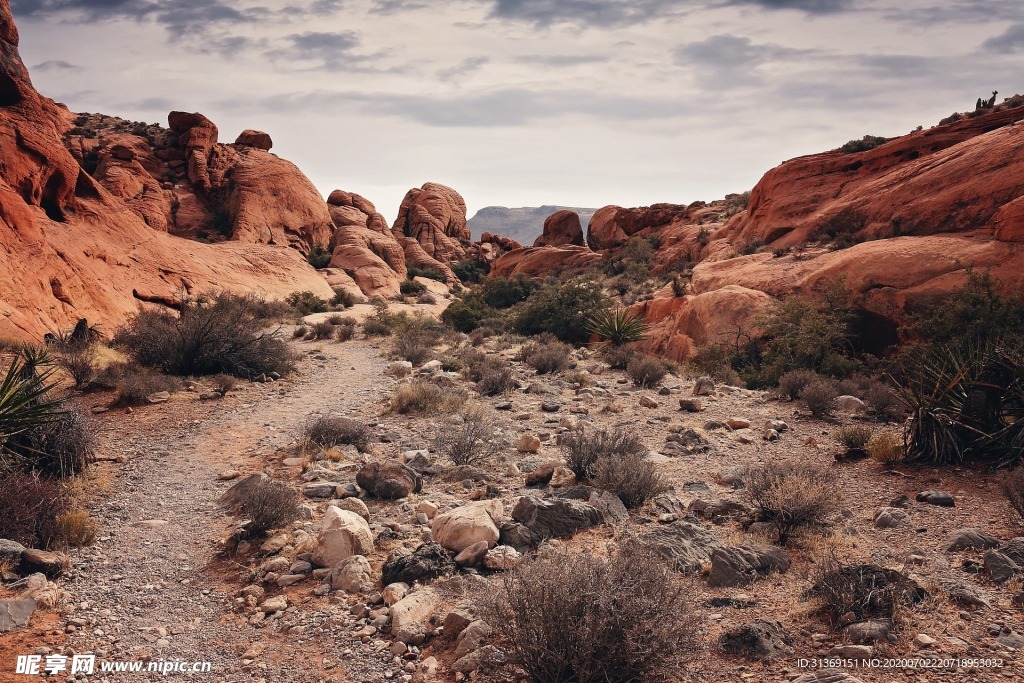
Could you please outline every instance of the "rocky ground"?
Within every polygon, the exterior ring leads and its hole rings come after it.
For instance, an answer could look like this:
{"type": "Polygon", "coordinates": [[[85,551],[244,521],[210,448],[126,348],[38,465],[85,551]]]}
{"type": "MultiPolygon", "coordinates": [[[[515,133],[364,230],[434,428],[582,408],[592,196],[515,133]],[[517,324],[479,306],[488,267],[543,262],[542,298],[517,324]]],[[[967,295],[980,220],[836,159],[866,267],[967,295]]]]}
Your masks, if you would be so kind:
{"type": "MultiPolygon", "coordinates": [[[[956,470],[886,469],[871,460],[836,462],[838,423],[867,420],[849,413],[832,422],[814,420],[767,394],[720,386],[700,398],[701,412],[680,411],[680,399],[692,400],[696,378],[669,375],[659,389],[639,390],[585,349],[575,352],[576,370],[590,374],[594,386],[573,385],[560,376],[538,376],[514,359],[516,348],[492,338],[481,349],[512,361],[521,389],[505,397],[469,398],[491,414],[497,453],[476,468],[453,469],[431,448],[441,417],[425,418],[386,413],[386,401],[400,380],[381,351],[388,343],[359,339],[347,343],[293,341],[304,357],[296,376],[264,384],[245,384],[221,400],[199,401],[197,392],[183,391],[164,403],[96,415],[102,431],[94,514],[104,525],[96,545],[72,552],[73,569],[57,583],[67,595],[52,612],[38,611],[27,628],[0,635],[0,681],[12,670],[16,653],[95,653],[100,659],[209,661],[217,681],[408,681],[505,680],[478,668],[499,656],[474,612],[474,594],[518,558],[513,546],[543,521],[570,532],[556,543],[573,552],[605,548],[630,535],[696,565],[691,579],[703,646],[679,681],[794,680],[809,673],[797,660],[840,657],[848,674],[864,682],[1020,679],[1018,648],[1023,647],[1018,576],[999,584],[992,544],[1013,556],[1015,529],[996,476],[956,470]],[[838,521],[829,534],[800,537],[737,584],[709,545],[693,542],[692,527],[710,530],[717,548],[762,547],[763,539],[744,532],[738,521],[749,504],[733,483],[746,466],[779,459],[812,460],[826,465],[834,477],[838,521]],[[560,457],[558,435],[582,422],[603,427],[628,426],[638,430],[675,491],[632,513],[594,497],[567,503],[553,495],[572,487],[558,469],[550,485],[526,488],[525,475],[560,457]],[[859,644],[856,630],[831,631],[802,596],[825,549],[849,564],[868,562],[901,571],[924,587],[931,596],[876,644],[859,644]],[[225,552],[234,521],[217,502],[228,488],[259,471],[303,491],[307,516],[266,540],[225,552]],[[369,424],[374,438],[364,453],[351,446],[305,461],[296,447],[301,424],[313,413],[346,415],[369,424]],[[402,460],[419,472],[422,489],[394,500],[371,497],[354,485],[368,463],[388,464],[403,484],[402,460]],[[718,645],[721,635],[761,621],[777,651],[766,661],[724,653],[718,645]],[[1003,668],[881,669],[853,665],[861,657],[937,660],[955,657],[999,659],[1003,668]],[[431,540],[459,550],[481,539],[487,542],[461,554],[454,578],[416,584],[415,574],[434,568],[454,570],[450,552],[435,553],[431,540]],[[328,562],[344,543],[362,544],[368,561],[328,562]],[[927,489],[949,492],[956,506],[944,507],[915,500],[927,489]],[[883,506],[896,527],[879,528],[873,518],[883,506]],[[775,441],[764,439],[765,424],[775,420],[779,433],[775,441]],[[382,586],[381,571],[408,584],[382,586]],[[967,538],[967,550],[948,550],[955,538],[967,538]],[[527,522],[529,505],[543,509],[527,522]],[[321,529],[324,518],[337,520],[326,532],[321,529]],[[564,507],[546,512],[552,500],[564,507]]],[[[107,680],[195,680],[197,675],[109,674],[107,680]]],[[[457,375],[416,369],[437,383],[472,387],[457,375]]],[[[90,394],[82,398],[88,408],[109,403],[110,395],[90,394]]]]}

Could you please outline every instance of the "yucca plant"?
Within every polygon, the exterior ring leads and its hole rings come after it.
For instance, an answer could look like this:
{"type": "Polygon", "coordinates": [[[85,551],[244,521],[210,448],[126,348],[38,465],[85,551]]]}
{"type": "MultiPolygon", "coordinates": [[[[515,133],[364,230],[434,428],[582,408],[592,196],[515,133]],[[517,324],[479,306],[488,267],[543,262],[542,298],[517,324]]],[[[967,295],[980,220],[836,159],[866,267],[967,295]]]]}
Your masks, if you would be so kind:
{"type": "Polygon", "coordinates": [[[54,369],[50,367],[40,370],[40,367],[48,364],[47,356],[37,351],[24,350],[11,359],[0,385],[0,470],[9,469],[17,455],[9,447],[10,440],[28,429],[57,420],[64,413],[60,410],[63,398],[51,398],[48,394],[54,385],[49,381],[54,369]]]}
{"type": "Polygon", "coordinates": [[[904,433],[907,460],[934,465],[945,465],[966,463],[998,468],[1013,465],[1024,456],[1024,354],[1020,348],[1000,347],[991,342],[970,342],[944,346],[904,364],[898,384],[897,397],[909,409],[911,416],[904,433]]]}
{"type": "Polygon", "coordinates": [[[647,339],[651,327],[641,315],[622,307],[616,307],[615,309],[602,311],[589,318],[587,322],[587,330],[599,336],[615,347],[647,339]]]}

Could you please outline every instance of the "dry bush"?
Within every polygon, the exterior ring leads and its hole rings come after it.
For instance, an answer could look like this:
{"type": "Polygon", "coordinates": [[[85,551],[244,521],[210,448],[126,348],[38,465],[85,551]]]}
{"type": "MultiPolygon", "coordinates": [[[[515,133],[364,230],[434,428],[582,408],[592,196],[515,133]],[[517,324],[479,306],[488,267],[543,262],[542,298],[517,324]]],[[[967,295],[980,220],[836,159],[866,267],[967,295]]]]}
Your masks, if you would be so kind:
{"type": "Polygon", "coordinates": [[[795,531],[806,528],[820,527],[828,524],[839,504],[839,499],[833,478],[827,470],[811,463],[774,461],[750,468],[744,478],[760,520],[774,524],[779,530],[778,542],[784,545],[795,531]]]}
{"type": "Polygon", "coordinates": [[[647,453],[647,449],[637,433],[629,429],[616,428],[610,432],[603,430],[589,431],[581,425],[577,430],[563,434],[562,446],[567,466],[573,471],[580,482],[593,478],[596,463],[603,457],[615,457],[623,459],[633,456],[645,457],[647,453]]]}
{"type": "Polygon", "coordinates": [[[801,390],[799,395],[804,405],[813,416],[819,418],[831,415],[835,406],[835,401],[838,396],[836,389],[829,381],[817,380],[808,384],[801,390]]]}
{"type": "Polygon", "coordinates": [[[307,339],[316,340],[324,340],[331,339],[334,335],[335,326],[331,323],[327,321],[313,323],[310,327],[310,334],[307,335],[307,339]]]}
{"type": "Polygon", "coordinates": [[[260,483],[248,491],[237,503],[240,514],[249,521],[246,530],[249,535],[264,535],[267,531],[287,525],[300,517],[299,497],[293,489],[283,482],[268,480],[260,483]]]}
{"type": "Polygon", "coordinates": [[[636,349],[628,346],[619,346],[609,345],[604,348],[602,352],[602,357],[611,369],[617,369],[622,370],[626,369],[630,361],[640,354],[636,349]]]}
{"type": "Polygon", "coordinates": [[[117,404],[129,406],[145,404],[150,395],[164,391],[172,392],[180,390],[181,386],[180,380],[131,363],[119,362],[110,363],[98,376],[95,383],[118,390],[117,404]]]}
{"type": "Polygon", "coordinates": [[[848,451],[866,451],[866,447],[873,435],[873,430],[869,427],[861,425],[847,425],[840,428],[835,435],[836,440],[848,451]]]}
{"type": "Polygon", "coordinates": [[[416,300],[418,304],[427,305],[434,305],[438,303],[436,297],[432,293],[428,292],[423,292],[418,296],[416,300]]]}
{"type": "Polygon", "coordinates": [[[65,404],[53,420],[41,421],[6,439],[3,445],[6,459],[22,470],[58,478],[74,476],[84,471],[94,460],[95,430],[91,421],[81,409],[72,404],[65,404]]]}
{"type": "Polygon", "coordinates": [[[391,397],[390,404],[391,411],[400,414],[432,415],[441,414],[451,414],[459,410],[465,403],[467,399],[466,391],[443,388],[422,380],[415,380],[409,383],[403,384],[395,389],[391,397]]]}
{"type": "Polygon", "coordinates": [[[64,345],[57,351],[57,364],[70,375],[78,387],[86,387],[95,379],[97,372],[95,347],[89,344],[64,345]]]}
{"type": "Polygon", "coordinates": [[[90,545],[94,542],[99,530],[99,525],[91,516],[87,510],[78,508],[60,514],[55,519],[57,539],[63,544],[70,547],[84,547],[90,545]]]}
{"type": "Polygon", "coordinates": [[[606,455],[598,459],[594,466],[591,482],[593,486],[616,494],[627,508],[633,509],[638,508],[652,498],[668,490],[669,486],[656,464],[637,453],[631,453],[624,456],[606,455]]]}
{"type": "Polygon", "coordinates": [[[294,368],[295,355],[276,331],[269,332],[265,329],[269,303],[252,296],[240,297],[222,293],[217,296],[183,300],[178,316],[161,311],[146,310],[137,314],[115,334],[115,342],[138,364],[178,376],[199,376],[224,373],[251,379],[263,374],[277,373],[286,374],[294,368]]]}
{"type": "Polygon", "coordinates": [[[483,344],[486,338],[486,336],[482,328],[479,328],[469,333],[468,338],[469,342],[473,347],[477,347],[483,344]]]}
{"type": "Polygon", "coordinates": [[[635,386],[642,388],[654,388],[661,382],[667,373],[667,368],[664,362],[654,356],[644,356],[632,359],[627,365],[626,373],[635,386]]]}
{"type": "Polygon", "coordinates": [[[206,384],[213,390],[218,392],[223,395],[228,393],[237,387],[238,383],[238,379],[232,375],[222,373],[210,377],[206,379],[206,384]]]}
{"type": "Polygon", "coordinates": [[[596,381],[590,373],[583,370],[573,370],[563,373],[562,379],[569,384],[577,385],[582,388],[593,387],[596,383],[596,381]]]}
{"type": "Polygon", "coordinates": [[[900,405],[899,399],[892,389],[882,382],[875,381],[870,383],[864,392],[866,401],[878,417],[882,419],[890,419],[897,415],[900,405]]]}
{"type": "Polygon", "coordinates": [[[827,552],[817,560],[812,578],[813,583],[806,595],[817,600],[821,612],[835,628],[841,626],[850,613],[856,620],[875,619],[892,619],[904,611],[923,601],[927,596],[926,592],[912,580],[896,571],[873,565],[846,565],[837,558],[834,552],[827,552]]]}
{"type": "Polygon", "coordinates": [[[356,328],[354,324],[352,325],[344,324],[336,327],[335,332],[335,340],[342,342],[349,341],[354,337],[356,328]]]}
{"type": "Polygon", "coordinates": [[[534,683],[631,683],[675,680],[685,661],[696,650],[697,614],[688,589],[660,560],[632,546],[607,557],[565,553],[543,555],[525,562],[504,575],[502,583],[484,601],[483,616],[504,643],[509,664],[534,683]]]}
{"type": "Polygon", "coordinates": [[[294,328],[292,335],[294,339],[304,339],[309,333],[309,329],[304,325],[300,325],[294,328]]]}
{"type": "Polygon", "coordinates": [[[523,346],[517,358],[530,366],[539,374],[549,374],[564,371],[569,367],[571,347],[559,341],[551,335],[545,334],[523,346]]]}
{"type": "Polygon", "coordinates": [[[300,431],[300,447],[303,452],[327,450],[339,445],[354,445],[361,451],[366,449],[370,441],[370,429],[361,421],[338,416],[309,415],[304,422],[300,431]]]}
{"type": "Polygon", "coordinates": [[[496,358],[489,362],[484,364],[479,373],[479,379],[476,383],[476,389],[483,396],[494,396],[507,394],[517,388],[517,383],[514,378],[512,368],[506,363],[496,358]]]}
{"type": "Polygon", "coordinates": [[[892,431],[880,431],[871,436],[866,445],[866,449],[871,458],[883,465],[890,466],[898,463],[904,459],[905,449],[902,435],[892,431]]]}
{"type": "Polygon", "coordinates": [[[420,326],[411,326],[396,337],[391,349],[391,357],[408,361],[418,366],[431,359],[434,354],[433,347],[439,343],[441,335],[439,330],[433,328],[420,326]]]}
{"type": "Polygon", "coordinates": [[[778,389],[781,396],[794,400],[798,399],[803,389],[812,383],[821,379],[813,370],[800,369],[788,371],[781,375],[778,382],[778,389]]]}
{"type": "Polygon", "coordinates": [[[468,465],[475,464],[495,454],[499,447],[494,435],[493,419],[483,407],[476,406],[468,409],[459,415],[447,419],[438,425],[434,441],[435,449],[447,457],[456,465],[468,465]]]}
{"type": "Polygon", "coordinates": [[[1019,467],[1004,478],[1003,489],[1008,501],[1018,517],[1018,522],[1024,525],[1024,468],[1019,467]]]}
{"type": "Polygon", "coordinates": [[[21,472],[12,472],[0,477],[0,526],[0,538],[9,539],[29,547],[46,548],[59,539],[57,518],[67,511],[67,498],[59,481],[21,472]]]}
{"type": "Polygon", "coordinates": [[[336,313],[331,315],[326,318],[326,321],[332,325],[337,326],[354,325],[358,322],[352,316],[348,316],[336,313]]]}

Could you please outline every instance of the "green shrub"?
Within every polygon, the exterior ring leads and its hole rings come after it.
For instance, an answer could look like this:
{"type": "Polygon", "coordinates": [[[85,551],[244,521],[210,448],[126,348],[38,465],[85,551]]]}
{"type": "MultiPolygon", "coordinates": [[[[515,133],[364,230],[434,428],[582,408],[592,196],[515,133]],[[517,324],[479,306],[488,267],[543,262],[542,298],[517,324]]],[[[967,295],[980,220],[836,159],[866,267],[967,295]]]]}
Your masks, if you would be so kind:
{"type": "Polygon", "coordinates": [[[402,281],[400,284],[400,293],[404,295],[409,295],[418,294],[426,290],[426,286],[410,278],[402,281]]]}
{"type": "Polygon", "coordinates": [[[461,261],[451,266],[452,272],[464,283],[469,284],[479,282],[486,273],[486,265],[473,259],[461,261]]]}
{"type": "Polygon", "coordinates": [[[667,369],[664,362],[653,356],[638,356],[630,360],[626,369],[627,374],[635,386],[642,388],[653,388],[660,384],[667,373],[667,369]]]}
{"type": "Polygon", "coordinates": [[[520,277],[510,278],[500,277],[486,279],[481,286],[480,292],[485,303],[493,309],[506,309],[526,300],[540,287],[536,282],[520,277]]]}
{"type": "Polygon", "coordinates": [[[51,381],[53,369],[46,353],[31,351],[24,347],[15,354],[5,359],[0,355],[0,362],[6,361],[6,370],[0,383],[0,473],[24,468],[25,464],[17,452],[19,439],[24,435],[46,429],[62,420],[65,414],[64,399],[51,395],[54,385],[51,381]]]}
{"type": "Polygon", "coordinates": [[[391,349],[391,356],[395,358],[408,361],[418,366],[431,359],[434,354],[433,347],[440,342],[440,334],[438,330],[424,327],[411,327],[396,337],[391,349]]]}
{"type": "Polygon", "coordinates": [[[115,344],[121,348],[138,364],[178,376],[196,376],[225,373],[249,379],[274,372],[285,375],[294,368],[294,355],[276,331],[267,332],[249,298],[219,295],[211,299],[183,301],[178,317],[161,311],[143,311],[135,315],[115,335],[115,344]]]}
{"type": "Polygon", "coordinates": [[[642,315],[621,307],[617,307],[613,310],[607,310],[601,311],[588,321],[588,330],[615,346],[619,346],[644,340],[649,336],[650,326],[642,315]]]}
{"type": "Polygon", "coordinates": [[[867,151],[875,148],[887,142],[889,140],[883,137],[870,135],[865,135],[864,138],[851,140],[840,147],[839,151],[847,154],[867,151]]]}
{"type": "Polygon", "coordinates": [[[336,307],[345,308],[351,308],[357,303],[357,299],[354,294],[344,289],[334,289],[335,294],[331,301],[331,304],[336,307]]]}
{"type": "Polygon", "coordinates": [[[526,301],[521,304],[513,319],[512,326],[517,333],[525,335],[535,335],[547,332],[561,340],[573,344],[582,344],[588,340],[587,321],[608,307],[609,303],[597,282],[585,279],[544,285],[526,301]]]}
{"type": "Polygon", "coordinates": [[[286,299],[286,303],[293,308],[297,315],[304,316],[328,311],[328,306],[327,302],[313,293],[308,291],[291,293],[286,299]]]}
{"type": "Polygon", "coordinates": [[[471,332],[481,325],[482,321],[497,316],[497,311],[488,305],[479,291],[471,291],[466,293],[459,299],[452,302],[441,315],[441,320],[456,330],[465,333],[471,332]]]}
{"type": "Polygon", "coordinates": [[[425,266],[407,265],[407,276],[409,280],[415,277],[422,277],[442,282],[446,280],[445,276],[440,271],[433,267],[425,266]]]}
{"type": "Polygon", "coordinates": [[[307,256],[307,260],[311,266],[317,269],[323,269],[328,267],[332,259],[332,254],[320,246],[316,246],[311,250],[307,256]]]}

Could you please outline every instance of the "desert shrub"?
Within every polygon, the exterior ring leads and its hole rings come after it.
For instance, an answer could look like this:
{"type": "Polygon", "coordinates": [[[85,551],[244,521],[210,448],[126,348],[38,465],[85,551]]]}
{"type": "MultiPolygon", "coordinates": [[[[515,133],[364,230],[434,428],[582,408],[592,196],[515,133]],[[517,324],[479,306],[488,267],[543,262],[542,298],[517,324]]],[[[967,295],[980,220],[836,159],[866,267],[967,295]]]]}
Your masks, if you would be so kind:
{"type": "Polygon", "coordinates": [[[871,436],[865,446],[868,453],[872,459],[885,466],[891,466],[903,460],[904,456],[904,445],[902,435],[892,431],[880,431],[871,436]]]}
{"type": "Polygon", "coordinates": [[[638,357],[641,353],[634,348],[627,346],[618,346],[610,345],[601,350],[602,357],[608,366],[613,369],[625,370],[633,359],[638,357]]]}
{"type": "Polygon", "coordinates": [[[451,269],[459,280],[467,284],[479,282],[486,273],[486,265],[479,261],[470,259],[451,264],[451,269]]]}
{"type": "Polygon", "coordinates": [[[29,547],[46,548],[59,538],[58,517],[67,511],[68,501],[61,484],[55,480],[23,472],[11,472],[0,478],[0,509],[3,513],[0,517],[0,538],[9,539],[29,547]]]}
{"type": "Polygon", "coordinates": [[[482,361],[469,368],[467,376],[475,382],[477,391],[483,396],[493,396],[506,394],[514,390],[517,386],[512,369],[509,364],[498,358],[486,357],[482,361]]]}
{"type": "Polygon", "coordinates": [[[309,330],[307,326],[303,325],[298,325],[300,326],[295,327],[292,334],[293,338],[297,339],[301,339],[307,336],[309,330]]]}
{"type": "Polygon", "coordinates": [[[526,300],[540,287],[536,282],[520,277],[511,278],[503,277],[488,278],[481,286],[480,293],[485,303],[495,309],[506,309],[526,300]]]}
{"type": "Polygon", "coordinates": [[[340,416],[324,415],[310,415],[303,423],[300,429],[300,447],[304,453],[319,450],[328,450],[339,445],[354,445],[360,450],[365,450],[370,443],[370,429],[361,421],[340,416]]]}
{"type": "Polygon", "coordinates": [[[87,387],[95,378],[97,370],[95,363],[96,352],[93,344],[73,344],[69,345],[61,345],[58,349],[56,356],[58,365],[66,371],[72,378],[76,386],[87,387]]]}
{"type": "Polygon", "coordinates": [[[178,317],[159,311],[143,311],[132,317],[128,323],[116,332],[115,341],[135,362],[173,375],[196,376],[224,373],[251,379],[262,374],[290,372],[294,366],[294,355],[276,331],[266,332],[251,298],[219,295],[211,299],[184,301],[178,317]]]}
{"type": "Polygon", "coordinates": [[[841,152],[849,154],[871,150],[887,142],[888,138],[870,135],[865,135],[863,138],[850,140],[839,148],[841,152]]]}
{"type": "Polygon", "coordinates": [[[69,477],[83,472],[93,461],[95,442],[95,429],[83,411],[76,406],[67,403],[52,419],[39,422],[7,437],[4,446],[8,460],[22,470],[34,472],[51,477],[69,477]]]}
{"type": "Polygon", "coordinates": [[[650,326],[642,315],[621,307],[617,307],[613,310],[601,310],[588,321],[588,330],[615,346],[619,346],[644,340],[649,336],[650,326]]]}
{"type": "Polygon", "coordinates": [[[835,483],[828,471],[810,463],[799,463],[775,461],[750,468],[744,478],[753,503],[761,521],[769,522],[779,529],[778,542],[784,546],[794,532],[802,529],[824,526],[830,521],[839,504],[835,483]]]}
{"type": "Polygon", "coordinates": [[[391,348],[392,357],[408,361],[418,366],[431,359],[434,354],[433,347],[440,342],[440,331],[435,329],[424,327],[411,327],[395,338],[391,348]]]}
{"type": "Polygon", "coordinates": [[[571,347],[548,335],[547,335],[535,341],[530,342],[524,345],[519,354],[519,359],[537,371],[538,374],[549,374],[563,371],[569,367],[571,347]]]}
{"type": "Polygon", "coordinates": [[[374,317],[368,317],[363,322],[363,332],[368,337],[385,337],[392,335],[392,329],[388,323],[374,317]]]}
{"type": "Polygon", "coordinates": [[[835,406],[835,401],[838,395],[833,383],[819,379],[806,385],[800,392],[799,396],[804,405],[813,416],[821,418],[832,414],[835,406]]]}
{"type": "Polygon", "coordinates": [[[328,303],[323,299],[311,292],[305,291],[292,293],[285,300],[298,316],[304,316],[316,313],[326,312],[328,309],[328,303]]]}
{"type": "Polygon", "coordinates": [[[634,547],[620,549],[606,558],[577,553],[551,553],[527,560],[505,575],[496,590],[484,600],[483,616],[503,642],[509,664],[516,669],[518,674],[535,683],[626,683],[667,681],[677,677],[685,660],[695,651],[697,630],[696,611],[689,597],[691,591],[658,559],[634,547]]]}
{"type": "Polygon", "coordinates": [[[334,295],[331,301],[332,306],[343,308],[350,308],[357,304],[357,296],[346,289],[334,289],[334,295]]]}
{"type": "Polygon", "coordinates": [[[634,456],[642,458],[646,456],[647,450],[638,434],[631,430],[617,427],[611,431],[603,430],[589,430],[581,426],[575,430],[564,434],[562,440],[562,448],[567,465],[574,473],[579,481],[590,480],[594,475],[596,463],[602,458],[607,457],[625,459],[634,456]]]}
{"type": "Polygon", "coordinates": [[[308,263],[315,269],[323,269],[329,267],[333,255],[321,246],[316,246],[311,250],[307,256],[308,263]]]}
{"type": "Polygon", "coordinates": [[[848,453],[866,453],[866,447],[873,435],[873,429],[862,425],[846,425],[837,430],[835,437],[838,442],[846,449],[848,453]]]}
{"type": "Polygon", "coordinates": [[[580,344],[587,342],[589,334],[586,328],[587,321],[610,305],[599,284],[585,279],[544,285],[527,300],[520,305],[512,320],[512,327],[516,333],[526,335],[536,335],[547,332],[567,343],[580,344]]]}
{"type": "Polygon", "coordinates": [[[879,419],[889,419],[895,416],[899,407],[899,401],[892,388],[882,382],[874,381],[869,384],[864,392],[864,397],[870,407],[879,419]]]}
{"type": "Polygon", "coordinates": [[[54,387],[52,382],[53,370],[46,352],[35,352],[20,346],[13,356],[6,358],[0,357],[0,362],[6,365],[3,377],[0,381],[0,471],[8,469],[8,458],[11,439],[28,430],[38,429],[61,417],[64,400],[60,397],[53,397],[51,392],[54,387]]]}
{"type": "Polygon", "coordinates": [[[626,370],[628,376],[635,386],[643,388],[652,388],[660,384],[667,373],[667,368],[664,362],[653,356],[644,356],[636,357],[629,361],[626,370]]]}
{"type": "Polygon", "coordinates": [[[645,455],[634,452],[622,456],[616,455],[606,455],[599,458],[594,465],[591,482],[593,486],[616,494],[627,508],[633,509],[639,507],[652,498],[668,490],[668,485],[656,464],[646,459],[645,455]]]}
{"type": "Polygon", "coordinates": [[[409,279],[416,277],[422,277],[442,282],[446,280],[445,276],[437,269],[429,266],[425,266],[407,265],[407,274],[409,279]]]}
{"type": "Polygon", "coordinates": [[[174,377],[168,376],[147,368],[140,367],[133,363],[115,362],[110,364],[100,372],[96,380],[96,384],[110,388],[115,388],[118,392],[117,405],[128,406],[145,404],[150,395],[164,391],[173,392],[181,389],[181,381],[174,377]]]}
{"type": "Polygon", "coordinates": [[[400,293],[404,295],[410,295],[422,293],[426,290],[426,286],[410,278],[402,281],[400,284],[400,293]]]}
{"type": "Polygon", "coordinates": [[[813,370],[800,369],[787,371],[780,376],[778,383],[779,394],[784,397],[794,400],[798,398],[805,387],[812,383],[820,380],[820,377],[813,370]]]}
{"type": "Polygon", "coordinates": [[[390,406],[392,412],[403,414],[431,415],[442,414],[451,414],[460,409],[467,399],[466,393],[460,390],[443,388],[422,380],[415,380],[410,383],[402,384],[395,389],[391,397],[390,406]]]}
{"type": "Polygon", "coordinates": [[[335,330],[335,339],[342,342],[351,340],[355,334],[355,325],[338,325],[335,330]]]}
{"type": "Polygon", "coordinates": [[[425,305],[434,305],[438,303],[437,298],[432,294],[428,292],[423,292],[418,296],[416,300],[418,304],[425,305]]]}
{"type": "Polygon", "coordinates": [[[259,483],[247,491],[238,502],[239,514],[250,521],[246,527],[247,534],[259,536],[270,530],[282,527],[300,518],[299,497],[290,486],[283,482],[268,480],[259,483]]]}
{"type": "Polygon", "coordinates": [[[357,322],[355,318],[337,313],[336,313],[326,317],[326,322],[334,326],[355,325],[357,322]]]}
{"type": "Polygon", "coordinates": [[[238,385],[238,379],[234,376],[222,373],[208,377],[205,382],[212,390],[224,395],[235,389],[238,385]]]}
{"type": "Polygon", "coordinates": [[[1003,489],[1011,508],[1015,511],[1019,523],[1024,524],[1024,468],[1018,468],[1006,476],[1003,483],[1003,489]]]}
{"type": "Polygon", "coordinates": [[[471,291],[465,293],[461,298],[451,302],[441,315],[441,320],[445,323],[458,331],[466,333],[471,332],[481,325],[484,320],[497,316],[497,310],[488,305],[479,291],[471,291]]]}
{"type": "Polygon", "coordinates": [[[596,381],[590,373],[583,370],[571,370],[562,374],[562,378],[564,381],[572,385],[576,385],[582,388],[593,387],[596,383],[596,381]]]}
{"type": "Polygon", "coordinates": [[[912,580],[896,571],[873,565],[845,565],[832,553],[827,553],[815,563],[812,587],[807,592],[807,596],[818,601],[821,613],[836,627],[841,627],[852,613],[855,620],[878,619],[890,620],[921,602],[927,597],[927,593],[912,580]]]}
{"type": "Polygon", "coordinates": [[[690,363],[700,374],[710,376],[718,382],[734,386],[743,386],[745,383],[732,365],[735,354],[723,345],[709,344],[699,348],[690,363]]]}
{"type": "Polygon", "coordinates": [[[99,530],[99,524],[92,517],[87,510],[76,508],[64,512],[54,517],[56,538],[60,544],[72,547],[84,547],[90,545],[94,542],[99,530]]]}
{"type": "Polygon", "coordinates": [[[446,456],[456,465],[469,465],[481,462],[498,451],[497,442],[494,436],[493,418],[480,406],[470,408],[455,416],[448,418],[438,425],[434,441],[435,450],[446,456]]]}
{"type": "Polygon", "coordinates": [[[310,334],[306,337],[318,340],[325,340],[330,339],[334,336],[335,326],[328,321],[322,321],[311,324],[310,328],[310,334]]]}

